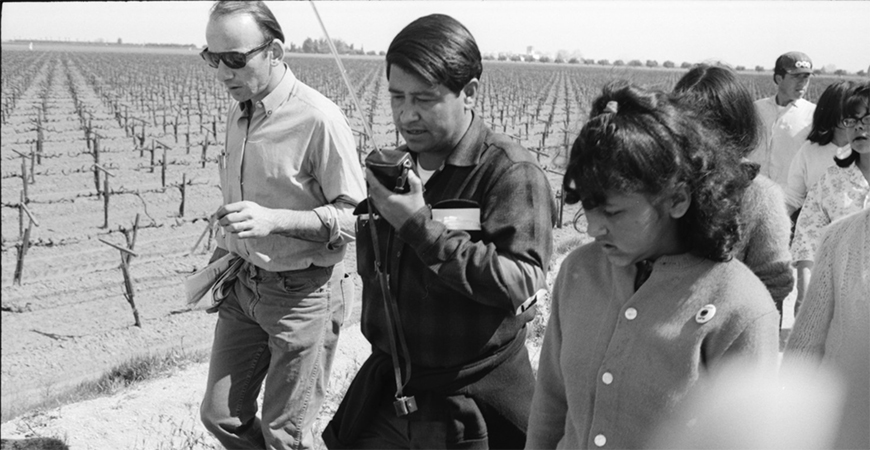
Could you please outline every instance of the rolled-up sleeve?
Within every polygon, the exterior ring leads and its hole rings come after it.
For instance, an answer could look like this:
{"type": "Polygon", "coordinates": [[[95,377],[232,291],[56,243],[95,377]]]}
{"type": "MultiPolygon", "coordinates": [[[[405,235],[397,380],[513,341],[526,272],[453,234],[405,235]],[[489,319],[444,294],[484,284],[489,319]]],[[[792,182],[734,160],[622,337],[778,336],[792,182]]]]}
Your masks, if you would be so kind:
{"type": "Polygon", "coordinates": [[[328,245],[339,246],[353,241],[355,234],[353,210],[365,197],[365,185],[357,154],[352,132],[344,118],[324,122],[315,132],[320,134],[317,138],[323,151],[315,153],[314,172],[326,200],[328,204],[315,208],[314,211],[329,233],[328,245]]]}

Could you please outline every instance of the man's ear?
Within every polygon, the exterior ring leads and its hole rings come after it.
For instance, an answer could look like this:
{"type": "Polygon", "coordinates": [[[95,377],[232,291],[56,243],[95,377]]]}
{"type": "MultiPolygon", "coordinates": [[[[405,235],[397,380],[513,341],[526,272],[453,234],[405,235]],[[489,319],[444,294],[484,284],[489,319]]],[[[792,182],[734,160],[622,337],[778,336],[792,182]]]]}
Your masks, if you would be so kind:
{"type": "Polygon", "coordinates": [[[774,74],[774,79],[775,85],[778,85],[782,80],[784,75],[774,74]]]}
{"type": "Polygon", "coordinates": [[[279,65],[284,59],[284,54],[285,54],[283,42],[274,38],[269,48],[270,53],[271,65],[275,66],[279,65]]]}
{"type": "Polygon", "coordinates": [[[476,101],[476,96],[479,90],[479,81],[477,78],[473,78],[463,87],[462,92],[464,95],[464,104],[466,109],[472,109],[476,101]]]}
{"type": "Polygon", "coordinates": [[[679,219],[685,215],[691,205],[692,197],[687,185],[682,183],[677,187],[676,187],[670,197],[667,201],[666,205],[668,209],[668,214],[675,219],[679,219]]]}

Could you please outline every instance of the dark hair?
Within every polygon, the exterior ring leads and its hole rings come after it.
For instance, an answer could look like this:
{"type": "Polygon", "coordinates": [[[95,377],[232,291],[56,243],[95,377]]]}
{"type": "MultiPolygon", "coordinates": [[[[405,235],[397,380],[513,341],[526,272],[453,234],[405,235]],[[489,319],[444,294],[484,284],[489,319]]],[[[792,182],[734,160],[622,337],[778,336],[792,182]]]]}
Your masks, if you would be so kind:
{"type": "Polygon", "coordinates": [[[756,148],[760,136],[761,122],[755,107],[753,98],[745,86],[739,82],[735,73],[730,68],[716,65],[699,64],[695,66],[678,81],[673,91],[685,105],[704,115],[717,127],[723,132],[740,157],[745,157],[756,148]]]}
{"type": "Polygon", "coordinates": [[[474,78],[480,78],[482,71],[482,65],[480,52],[473,36],[461,23],[449,16],[441,14],[432,14],[415,20],[399,32],[391,43],[386,55],[386,75],[389,80],[391,65],[395,65],[410,73],[417,75],[432,85],[442,84],[453,92],[458,93],[474,78]]]}
{"type": "MultiPolygon", "coordinates": [[[[862,82],[860,83],[853,83],[852,89],[847,93],[844,100],[842,117],[851,117],[856,116],[861,109],[864,109],[865,115],[870,109],[870,82],[862,82]]],[[[833,159],[838,167],[844,168],[848,167],[852,164],[857,164],[860,159],[861,154],[852,149],[849,155],[842,159],[836,158],[833,159]]]]}
{"type": "Polygon", "coordinates": [[[253,18],[266,38],[279,40],[285,42],[283,32],[280,25],[271,10],[261,1],[252,2],[246,1],[216,1],[211,8],[210,13],[210,19],[214,19],[228,16],[236,14],[250,14],[253,18]]]}
{"type": "Polygon", "coordinates": [[[844,116],[843,111],[844,102],[848,92],[853,88],[853,82],[846,80],[840,80],[833,83],[828,86],[819,98],[813,117],[811,130],[807,138],[809,141],[823,146],[832,142],[835,128],[837,127],[844,116]]]}
{"type": "Polygon", "coordinates": [[[750,171],[736,159],[735,152],[721,152],[718,147],[727,139],[718,129],[707,127],[696,113],[665,93],[645,90],[622,82],[605,86],[601,95],[593,103],[589,121],[585,124],[573,145],[563,181],[566,202],[572,204],[580,201],[585,209],[594,208],[605,202],[607,192],[642,193],[659,200],[684,185],[692,196],[689,209],[679,221],[680,235],[685,237],[693,253],[715,261],[730,260],[732,248],[740,239],[740,210],[743,193],[751,181],[750,171]]]}

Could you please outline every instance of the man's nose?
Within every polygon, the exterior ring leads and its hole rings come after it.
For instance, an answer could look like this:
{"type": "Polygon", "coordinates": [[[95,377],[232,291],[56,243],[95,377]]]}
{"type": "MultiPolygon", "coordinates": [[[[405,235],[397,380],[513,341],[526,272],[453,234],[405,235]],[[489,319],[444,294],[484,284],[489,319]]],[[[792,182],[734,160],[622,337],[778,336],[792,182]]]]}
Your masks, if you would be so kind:
{"type": "Polygon", "coordinates": [[[416,109],[413,105],[408,102],[406,102],[400,105],[399,115],[399,119],[400,123],[404,124],[411,123],[419,119],[419,115],[416,109]]]}
{"type": "Polygon", "coordinates": [[[228,80],[232,78],[234,74],[232,70],[228,67],[226,65],[223,61],[220,61],[217,70],[217,76],[220,81],[224,81],[228,80]]]}

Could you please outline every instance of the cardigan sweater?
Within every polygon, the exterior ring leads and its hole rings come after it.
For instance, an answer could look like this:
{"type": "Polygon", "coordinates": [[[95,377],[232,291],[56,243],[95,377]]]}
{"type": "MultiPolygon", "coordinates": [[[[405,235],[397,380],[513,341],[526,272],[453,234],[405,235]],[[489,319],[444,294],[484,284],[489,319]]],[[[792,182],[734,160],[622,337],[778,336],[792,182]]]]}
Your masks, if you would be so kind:
{"type": "Polygon", "coordinates": [[[794,286],[794,275],[791,265],[791,255],[789,251],[789,243],[791,223],[786,211],[783,196],[778,186],[765,176],[758,175],[744,193],[741,214],[743,225],[743,233],[734,250],[734,257],[748,266],[767,288],[776,304],[781,305],[794,286]]]}
{"type": "Polygon", "coordinates": [[[844,418],[835,448],[870,448],[870,328],[870,208],[831,224],[820,245],[806,297],[797,317],[785,351],[782,370],[790,370],[803,360],[832,367],[848,383],[844,418]]]}
{"type": "Polygon", "coordinates": [[[655,261],[650,278],[634,292],[635,266],[624,267],[611,265],[597,243],[590,243],[572,252],[564,261],[554,285],[552,311],[546,330],[533,401],[526,448],[640,448],[646,445],[659,420],[675,408],[704,373],[718,367],[729,357],[743,357],[771,372],[775,370],[778,357],[778,315],[768,292],[756,276],[739,261],[718,263],[688,254],[661,257],[655,261]]]}

